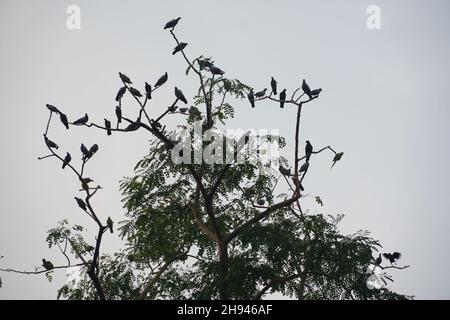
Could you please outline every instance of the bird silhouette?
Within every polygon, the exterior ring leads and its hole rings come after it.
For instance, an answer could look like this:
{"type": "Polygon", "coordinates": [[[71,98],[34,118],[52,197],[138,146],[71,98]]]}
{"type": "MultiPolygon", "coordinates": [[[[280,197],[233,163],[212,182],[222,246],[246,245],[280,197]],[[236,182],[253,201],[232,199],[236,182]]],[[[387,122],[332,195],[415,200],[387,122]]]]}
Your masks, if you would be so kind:
{"type": "Polygon", "coordinates": [[[308,161],[304,163],[301,167],[299,171],[299,173],[304,172],[306,172],[308,170],[309,166],[309,162],[308,161]]]}
{"type": "Polygon", "coordinates": [[[383,253],[383,257],[384,257],[389,260],[391,264],[395,263],[399,258],[400,260],[401,254],[398,252],[394,252],[392,253],[383,253]]]}
{"type": "Polygon", "coordinates": [[[112,134],[111,129],[111,122],[105,118],[104,120],[106,131],[107,129],[107,135],[110,136],[112,134]]]}
{"type": "Polygon", "coordinates": [[[332,169],[337,161],[341,160],[342,157],[344,153],[342,152],[338,153],[336,153],[332,161],[333,161],[333,163],[331,167],[332,169]]]}
{"type": "Polygon", "coordinates": [[[171,29],[173,30],[174,28],[178,23],[181,18],[182,17],[178,17],[178,18],[171,20],[165,24],[164,29],[164,30],[167,29],[171,29]]]}
{"type": "Polygon", "coordinates": [[[271,85],[272,93],[275,95],[277,95],[277,82],[272,76],[271,79],[271,85]]]}
{"type": "Polygon", "coordinates": [[[63,124],[66,128],[67,129],[69,129],[69,125],[67,116],[64,113],[60,112],[60,119],[63,124]]]}
{"type": "Polygon", "coordinates": [[[247,96],[252,108],[255,108],[255,100],[254,102],[255,98],[253,93],[253,89],[251,89],[248,94],[247,96]]]}
{"type": "Polygon", "coordinates": [[[136,97],[142,97],[142,95],[139,90],[136,89],[132,87],[129,88],[129,89],[132,95],[136,97]]]}
{"type": "Polygon", "coordinates": [[[284,104],[286,99],[286,89],[282,90],[282,91],[279,96],[280,100],[280,108],[284,108],[284,104]]]}
{"type": "Polygon", "coordinates": [[[183,50],[188,44],[183,42],[180,42],[174,49],[172,53],[172,55],[174,55],[178,52],[183,50]]]}
{"type": "Polygon", "coordinates": [[[209,66],[209,68],[210,72],[214,75],[223,75],[225,72],[219,68],[213,65],[209,66]]]}
{"type": "Polygon", "coordinates": [[[107,225],[110,231],[110,233],[113,233],[113,222],[111,218],[109,216],[107,220],[107,225]]]}
{"type": "Polygon", "coordinates": [[[57,113],[61,112],[57,109],[58,108],[54,106],[49,104],[46,104],[46,108],[47,107],[49,111],[57,113]]]}
{"type": "Polygon", "coordinates": [[[83,155],[82,160],[85,160],[91,157],[90,153],[83,143],[82,143],[80,147],[80,149],[83,155]]]}
{"type": "Polygon", "coordinates": [[[280,173],[285,176],[291,176],[291,170],[283,167],[284,166],[280,165],[279,168],[280,173]]]}
{"type": "Polygon", "coordinates": [[[44,139],[47,146],[50,148],[58,149],[60,147],[57,144],[49,139],[44,135],[44,139]]]}
{"type": "Polygon", "coordinates": [[[311,96],[311,90],[309,86],[306,82],[304,78],[302,84],[302,89],[305,94],[309,96],[311,96]]]}
{"type": "Polygon", "coordinates": [[[213,62],[212,64],[209,60],[203,59],[199,59],[197,60],[200,68],[200,70],[202,70],[206,68],[210,68],[209,69],[213,67],[214,68],[213,62]]]}
{"type": "Polygon", "coordinates": [[[94,250],[95,248],[91,245],[86,244],[84,247],[85,252],[90,252],[94,250]]]}
{"type": "Polygon", "coordinates": [[[168,74],[166,71],[165,74],[160,77],[155,84],[155,88],[162,86],[166,81],[167,83],[168,78],[168,74]]]}
{"type": "Polygon", "coordinates": [[[132,84],[132,83],[129,77],[127,77],[124,73],[123,75],[120,71],[119,74],[119,75],[121,79],[124,83],[131,84],[132,84]]]}
{"type": "Polygon", "coordinates": [[[310,94],[310,98],[318,97],[322,90],[323,89],[320,88],[312,90],[310,94]]]}
{"type": "Polygon", "coordinates": [[[151,85],[146,82],[145,83],[145,87],[146,95],[147,99],[151,99],[152,88],[151,85]]]}
{"type": "Polygon", "coordinates": [[[179,111],[182,113],[187,113],[188,112],[188,108],[182,107],[184,108],[180,108],[179,111]]]}
{"type": "Polygon", "coordinates": [[[176,98],[180,100],[186,104],[187,104],[187,101],[184,95],[181,90],[176,87],[175,88],[175,94],[176,98]]]}
{"type": "Polygon", "coordinates": [[[127,131],[134,131],[140,128],[140,122],[137,120],[136,122],[132,122],[124,129],[127,131]]]}
{"type": "Polygon", "coordinates": [[[86,203],[81,199],[77,197],[74,197],[74,198],[76,201],[79,207],[84,211],[86,211],[87,210],[86,203]]]}
{"type": "Polygon", "coordinates": [[[382,262],[382,257],[380,253],[379,255],[375,260],[374,264],[377,266],[379,266],[382,262]]]}
{"type": "Polygon", "coordinates": [[[268,88],[266,88],[262,90],[258,92],[257,92],[254,94],[255,98],[261,98],[265,96],[267,89],[268,88]]]}
{"type": "Polygon", "coordinates": [[[89,156],[92,157],[99,149],[99,148],[98,144],[93,144],[89,150],[88,153],[89,151],[89,156]]]}
{"type": "Polygon", "coordinates": [[[311,155],[313,151],[313,147],[310,142],[310,141],[307,140],[306,143],[305,149],[306,161],[309,161],[311,155]]]}
{"type": "Polygon", "coordinates": [[[53,263],[45,259],[42,259],[42,266],[48,271],[53,269],[54,267],[54,265],[52,264],[53,263]]]}
{"type": "Polygon", "coordinates": [[[116,94],[116,99],[114,100],[118,101],[121,100],[126,91],[126,87],[125,86],[121,87],[118,91],[117,96],[116,94]]]}
{"type": "Polygon", "coordinates": [[[115,111],[116,116],[117,118],[117,122],[120,123],[121,123],[122,119],[122,111],[120,106],[116,106],[115,111]]]}
{"type": "Polygon", "coordinates": [[[80,118],[73,122],[74,125],[84,125],[88,122],[89,118],[86,112],[85,115],[81,118],[80,118]]]}
{"type": "Polygon", "coordinates": [[[71,157],[70,153],[67,152],[65,157],[63,161],[62,168],[63,169],[69,164],[72,158],[71,157]]]}

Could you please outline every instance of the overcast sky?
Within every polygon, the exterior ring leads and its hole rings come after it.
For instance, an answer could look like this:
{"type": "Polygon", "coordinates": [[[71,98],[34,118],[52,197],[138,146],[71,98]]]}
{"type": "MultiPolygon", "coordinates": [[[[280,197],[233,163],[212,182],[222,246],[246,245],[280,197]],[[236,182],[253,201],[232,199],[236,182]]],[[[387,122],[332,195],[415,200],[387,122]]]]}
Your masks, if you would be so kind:
{"type": "MultiPolygon", "coordinates": [[[[169,83],[152,99],[150,110],[157,115],[173,101],[173,87],[177,84],[191,101],[198,84],[193,76],[185,76],[185,63],[179,55],[171,56],[174,43],[169,33],[162,28],[166,21],[179,16],[183,17],[176,30],[181,40],[189,43],[186,52],[192,59],[202,54],[213,57],[229,78],[237,78],[257,89],[268,87],[271,75],[278,80],[279,86],[291,92],[306,78],[312,86],[324,88],[321,97],[304,108],[301,132],[302,143],[309,138],[316,149],[328,145],[346,154],[333,170],[329,170],[332,155],[324,153],[315,158],[305,182],[312,195],[320,195],[324,203],[323,209],[308,199],[304,204],[313,213],[347,214],[340,229],[346,234],[365,228],[383,244],[385,251],[402,251],[401,264],[412,265],[409,269],[392,273],[395,279],[394,290],[424,299],[450,299],[450,256],[448,248],[450,237],[449,197],[450,163],[449,141],[450,25],[448,0],[416,1],[385,0],[255,1],[43,1],[0,0],[0,107],[1,156],[0,247],[0,267],[33,270],[45,256],[56,264],[65,262],[56,250],[49,250],[44,241],[47,230],[66,217],[72,222],[85,224],[94,231],[91,221],[82,216],[73,199],[79,184],[68,170],[62,171],[59,163],[52,159],[38,162],[37,157],[47,154],[42,139],[48,115],[45,104],[50,103],[59,107],[73,120],[88,112],[90,118],[101,124],[104,117],[114,118],[115,95],[120,85],[118,71],[129,75],[142,91],[144,81],[152,83],[165,72],[169,72],[169,83]],[[68,5],[77,4],[81,10],[81,30],[69,30],[66,25],[68,5]],[[368,6],[374,4],[381,8],[381,30],[369,30],[366,25],[368,6]]],[[[149,136],[142,133],[106,136],[103,132],[85,128],[72,128],[68,131],[57,123],[50,130],[51,138],[73,155],[78,153],[80,142],[100,144],[100,151],[88,166],[88,175],[105,188],[95,198],[95,206],[104,218],[111,215],[116,222],[124,217],[118,185],[121,178],[130,174],[135,163],[147,152],[149,136]]],[[[246,100],[235,104],[238,118],[228,123],[231,128],[278,128],[285,137],[293,136],[295,111],[292,107],[282,110],[268,102],[259,103],[253,111],[246,100]]],[[[65,272],[56,272],[54,281],[50,285],[43,275],[33,276],[0,273],[3,282],[0,299],[54,299],[57,290],[65,281],[65,272]]],[[[116,234],[105,238],[104,248],[114,248],[121,243],[116,234]]],[[[174,116],[168,121],[169,127],[182,119],[174,116]]],[[[286,157],[292,154],[292,139],[286,151],[286,157]]]]}

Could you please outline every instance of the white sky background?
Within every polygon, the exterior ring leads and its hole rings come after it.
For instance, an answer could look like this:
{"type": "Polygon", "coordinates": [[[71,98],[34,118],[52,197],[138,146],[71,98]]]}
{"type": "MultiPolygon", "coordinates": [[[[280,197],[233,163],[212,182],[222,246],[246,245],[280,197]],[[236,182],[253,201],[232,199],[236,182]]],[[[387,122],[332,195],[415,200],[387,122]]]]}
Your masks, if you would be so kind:
{"type": "MultiPolygon", "coordinates": [[[[320,195],[325,205],[322,209],[310,200],[304,202],[311,212],[346,213],[341,230],[348,233],[367,228],[384,246],[386,251],[399,251],[403,253],[401,264],[411,264],[411,269],[392,273],[396,281],[394,287],[397,291],[425,299],[450,299],[449,212],[449,107],[450,53],[449,1],[355,1],[224,1],[0,1],[0,103],[2,114],[0,121],[1,164],[0,239],[0,266],[32,270],[45,256],[58,265],[66,262],[56,250],[49,250],[44,242],[47,230],[63,218],[95,228],[83,215],[73,199],[80,184],[68,170],[61,170],[60,163],[52,159],[37,161],[36,157],[47,153],[42,138],[48,116],[45,104],[50,103],[60,107],[73,121],[88,112],[90,118],[101,124],[105,116],[114,120],[115,95],[120,85],[118,71],[124,72],[143,90],[144,81],[154,83],[166,70],[169,74],[169,82],[156,93],[149,107],[152,114],[160,114],[173,100],[173,86],[178,85],[191,102],[197,85],[194,75],[185,76],[186,64],[180,55],[171,56],[175,41],[162,28],[165,22],[179,16],[183,17],[176,30],[180,40],[190,43],[185,51],[191,59],[203,54],[213,57],[229,78],[237,78],[259,90],[268,87],[271,75],[290,93],[306,78],[312,86],[324,88],[320,98],[304,108],[301,131],[302,145],[308,138],[316,148],[331,145],[346,155],[330,172],[331,154],[323,153],[313,159],[304,186],[313,195],[320,195]],[[372,4],[380,5],[382,17],[381,31],[368,30],[366,8],[372,4]],[[66,9],[71,3],[81,7],[81,30],[66,29],[66,9]]],[[[123,217],[118,186],[121,178],[130,174],[135,163],[147,152],[149,136],[143,133],[106,135],[103,131],[84,128],[64,129],[57,119],[50,130],[49,137],[60,145],[62,151],[70,150],[75,162],[79,160],[79,145],[98,143],[101,148],[87,168],[88,175],[106,188],[95,197],[95,207],[104,221],[110,214],[116,222],[123,217]]],[[[238,117],[228,125],[235,128],[279,128],[285,137],[293,137],[295,111],[290,105],[281,111],[275,103],[264,102],[251,109],[247,101],[234,104],[238,117]]],[[[54,299],[57,290],[64,282],[65,271],[59,271],[50,285],[44,276],[27,276],[1,273],[0,299],[54,299]]],[[[103,246],[112,250],[120,243],[116,234],[106,236],[103,246]]],[[[123,109],[137,111],[136,104],[126,99],[123,109]]],[[[174,125],[182,119],[174,115],[167,124],[174,125]]],[[[293,139],[284,155],[291,157],[293,139]]]]}

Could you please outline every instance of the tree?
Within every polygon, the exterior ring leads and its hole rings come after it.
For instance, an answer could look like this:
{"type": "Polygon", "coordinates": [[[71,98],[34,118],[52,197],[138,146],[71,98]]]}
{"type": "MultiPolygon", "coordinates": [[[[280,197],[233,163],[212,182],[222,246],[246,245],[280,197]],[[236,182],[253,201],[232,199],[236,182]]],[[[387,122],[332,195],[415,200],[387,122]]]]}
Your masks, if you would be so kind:
{"type": "MultiPolygon", "coordinates": [[[[116,125],[106,118],[103,125],[89,121],[88,115],[69,123],[67,117],[59,108],[47,104],[50,113],[44,137],[49,154],[38,159],[55,158],[80,181],[83,198],[75,198],[80,209],[91,218],[97,228],[95,244],[85,240],[85,226],[71,226],[66,219],[49,231],[46,240],[50,248],[56,246],[68,262],[27,273],[44,273],[50,278],[55,269],[79,266],[81,279],[65,285],[57,293],[68,299],[151,299],[157,298],[194,299],[260,299],[269,293],[276,292],[301,299],[400,299],[408,297],[395,293],[384,287],[369,287],[366,282],[376,269],[403,268],[394,264],[383,267],[371,255],[382,246],[363,231],[347,236],[339,233],[338,224],[343,216],[310,215],[302,210],[302,201],[305,197],[303,181],[314,158],[325,152],[331,153],[333,165],[343,156],[328,145],[314,152],[309,142],[305,156],[300,150],[300,124],[302,109],[319,97],[322,89],[311,89],[305,80],[287,99],[285,90],[281,91],[279,100],[275,95],[277,82],[272,78],[270,94],[265,90],[258,91],[236,79],[228,79],[212,59],[201,56],[193,60],[188,59],[185,50],[187,44],[179,41],[173,30],[180,19],[174,19],[168,29],[176,43],[173,54],[181,55],[187,64],[186,75],[192,74],[199,80],[199,89],[190,108],[177,107],[180,102],[188,103],[182,91],[176,86],[174,101],[162,115],[151,118],[146,108],[155,92],[169,80],[166,72],[153,87],[146,82],[143,96],[129,77],[119,72],[121,86],[116,95],[116,125]],[[58,115],[66,127],[77,125],[104,130],[110,135],[118,133],[131,134],[138,130],[146,130],[152,137],[149,154],[136,164],[133,176],[123,180],[121,186],[126,213],[118,228],[110,218],[96,212],[90,200],[102,187],[92,187],[92,180],[84,175],[85,167],[99,149],[95,144],[91,148],[81,145],[82,162],[79,170],[71,161],[70,153],[58,153],[58,145],[49,138],[49,130],[53,115],[58,115]],[[234,113],[232,103],[240,103],[247,98],[253,108],[264,101],[273,102],[278,106],[296,111],[296,128],[291,140],[272,135],[256,136],[246,133],[240,137],[233,137],[219,130],[234,113]],[[262,153],[261,143],[277,144],[281,149],[288,143],[294,143],[295,151],[290,159],[279,157],[279,169],[259,160],[262,153]],[[106,232],[118,231],[126,248],[110,255],[101,254],[102,242],[106,232]],[[163,125],[164,118],[178,113],[186,118],[182,133],[163,125]],[[129,116],[130,108],[121,104],[125,95],[134,99],[139,107],[137,118],[129,116]],[[200,140],[194,133],[201,131],[200,140]]],[[[379,279],[385,283],[393,278],[383,273],[379,279]]],[[[20,272],[11,268],[2,271],[20,272]]],[[[316,203],[324,205],[319,196],[316,203]]]]}

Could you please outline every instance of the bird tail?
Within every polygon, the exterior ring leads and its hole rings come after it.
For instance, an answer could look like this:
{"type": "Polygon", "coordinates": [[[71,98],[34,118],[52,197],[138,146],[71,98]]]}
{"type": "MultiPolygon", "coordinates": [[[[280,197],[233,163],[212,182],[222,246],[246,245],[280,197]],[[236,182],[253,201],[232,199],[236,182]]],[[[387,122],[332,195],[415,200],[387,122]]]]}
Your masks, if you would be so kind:
{"type": "Polygon", "coordinates": [[[173,55],[175,55],[177,51],[173,51],[172,54],[173,55]]]}
{"type": "Polygon", "coordinates": [[[284,102],[280,102],[280,108],[284,108],[284,102]]]}
{"type": "Polygon", "coordinates": [[[331,170],[334,166],[336,162],[337,161],[334,161],[330,169],[331,170]]]}

